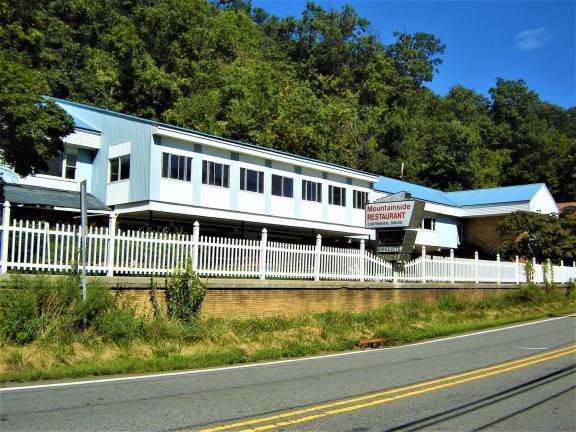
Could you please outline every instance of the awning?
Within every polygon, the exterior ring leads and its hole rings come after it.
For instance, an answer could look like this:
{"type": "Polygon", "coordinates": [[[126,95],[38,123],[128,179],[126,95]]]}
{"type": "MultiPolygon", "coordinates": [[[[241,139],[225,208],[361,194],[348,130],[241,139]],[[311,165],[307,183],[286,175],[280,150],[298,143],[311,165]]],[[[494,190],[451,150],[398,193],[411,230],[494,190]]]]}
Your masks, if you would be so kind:
{"type": "MultiPolygon", "coordinates": [[[[66,209],[80,209],[80,192],[72,191],[67,191],[56,189],[37,186],[18,184],[9,184],[4,184],[4,200],[16,205],[20,204],[25,205],[65,210],[66,209]]],[[[91,194],[87,194],[86,198],[87,204],[87,210],[107,212],[112,210],[91,194]]]]}

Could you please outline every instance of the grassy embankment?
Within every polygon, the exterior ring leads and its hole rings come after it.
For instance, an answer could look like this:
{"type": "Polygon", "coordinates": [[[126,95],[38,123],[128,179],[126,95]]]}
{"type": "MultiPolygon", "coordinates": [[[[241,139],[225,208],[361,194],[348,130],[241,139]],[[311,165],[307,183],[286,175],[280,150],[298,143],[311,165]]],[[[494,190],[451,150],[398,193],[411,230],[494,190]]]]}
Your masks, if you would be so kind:
{"type": "Polygon", "coordinates": [[[254,319],[203,318],[187,322],[169,319],[160,310],[156,315],[140,316],[126,300],[119,300],[103,287],[91,286],[89,301],[84,306],[78,298],[78,281],[72,277],[63,277],[54,283],[42,278],[24,279],[15,277],[12,281],[12,289],[3,291],[0,297],[0,382],[197,368],[349,350],[354,348],[359,339],[374,337],[383,338],[389,346],[548,316],[572,313],[576,310],[576,288],[573,284],[567,287],[545,289],[529,286],[486,298],[471,298],[461,294],[443,298],[434,303],[418,303],[390,304],[370,312],[328,312],[297,316],[254,319]]]}

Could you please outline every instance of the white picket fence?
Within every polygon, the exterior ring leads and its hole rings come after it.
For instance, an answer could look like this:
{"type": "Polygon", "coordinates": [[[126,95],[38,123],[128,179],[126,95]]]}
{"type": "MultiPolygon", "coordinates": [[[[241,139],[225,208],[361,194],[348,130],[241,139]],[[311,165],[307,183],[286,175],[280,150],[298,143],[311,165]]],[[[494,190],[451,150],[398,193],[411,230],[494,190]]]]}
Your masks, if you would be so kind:
{"type": "MultiPolygon", "coordinates": [[[[455,258],[452,251],[449,257],[428,256],[424,249],[422,255],[407,263],[394,264],[384,261],[365,249],[363,239],[359,249],[339,248],[323,246],[320,234],[314,246],[268,241],[266,228],[260,240],[250,240],[200,236],[200,226],[196,221],[192,235],[155,232],[125,231],[101,227],[90,227],[87,232],[87,271],[92,274],[123,275],[162,275],[184,265],[190,259],[193,267],[200,275],[212,277],[230,277],[337,280],[416,282],[522,283],[526,281],[525,267],[517,258],[515,262],[502,262],[499,257],[495,261],[472,259],[455,258]]],[[[0,226],[1,239],[0,264],[2,274],[9,270],[28,271],[64,272],[76,267],[80,240],[80,230],[78,226],[56,224],[52,226],[43,222],[15,220],[0,226]]],[[[545,278],[561,284],[576,279],[576,262],[571,266],[553,265],[549,262],[538,264],[534,262],[534,282],[543,283],[545,278]]]]}

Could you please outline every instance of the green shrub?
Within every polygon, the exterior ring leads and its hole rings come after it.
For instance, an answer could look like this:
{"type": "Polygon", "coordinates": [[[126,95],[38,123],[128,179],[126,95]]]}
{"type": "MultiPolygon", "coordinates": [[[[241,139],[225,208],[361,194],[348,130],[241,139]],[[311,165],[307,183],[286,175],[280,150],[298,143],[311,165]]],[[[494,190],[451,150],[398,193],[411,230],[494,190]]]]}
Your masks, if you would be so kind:
{"type": "Polygon", "coordinates": [[[0,295],[0,337],[21,344],[29,343],[37,339],[44,333],[54,333],[60,338],[67,338],[74,330],[84,326],[90,326],[102,314],[114,306],[114,301],[107,288],[89,283],[87,300],[84,304],[81,299],[79,279],[75,274],[50,279],[40,275],[31,277],[15,276],[9,281],[9,289],[0,295]]]}
{"type": "Polygon", "coordinates": [[[203,300],[206,294],[206,285],[192,269],[192,264],[189,258],[183,270],[177,266],[167,279],[165,292],[168,316],[177,318],[186,321],[198,319],[203,300]]]}
{"type": "Polygon", "coordinates": [[[541,304],[545,301],[546,295],[544,291],[538,286],[534,284],[530,284],[525,286],[521,286],[516,290],[514,290],[506,294],[506,298],[510,301],[515,304],[541,304]]]}
{"type": "Polygon", "coordinates": [[[23,290],[4,293],[0,299],[0,335],[5,339],[21,344],[26,344],[36,339],[46,321],[39,312],[38,307],[38,294],[30,290],[23,290]]]}
{"type": "Polygon", "coordinates": [[[142,319],[137,317],[134,309],[130,307],[115,307],[98,316],[94,323],[95,330],[102,336],[104,340],[111,340],[115,341],[124,340],[129,340],[144,336],[146,333],[145,325],[142,319]]]}
{"type": "Polygon", "coordinates": [[[566,287],[566,291],[565,293],[566,299],[570,301],[576,299],[576,281],[572,280],[571,280],[566,287]]]}

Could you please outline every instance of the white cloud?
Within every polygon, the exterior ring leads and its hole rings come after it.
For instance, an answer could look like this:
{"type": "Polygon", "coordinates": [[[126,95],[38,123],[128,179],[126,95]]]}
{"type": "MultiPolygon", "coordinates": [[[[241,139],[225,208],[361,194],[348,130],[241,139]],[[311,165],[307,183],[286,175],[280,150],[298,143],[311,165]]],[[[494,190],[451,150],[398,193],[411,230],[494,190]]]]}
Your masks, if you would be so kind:
{"type": "Polygon", "coordinates": [[[519,49],[524,51],[537,49],[547,44],[552,40],[552,36],[550,32],[544,27],[541,28],[525,30],[515,35],[515,39],[516,45],[519,49]]]}

